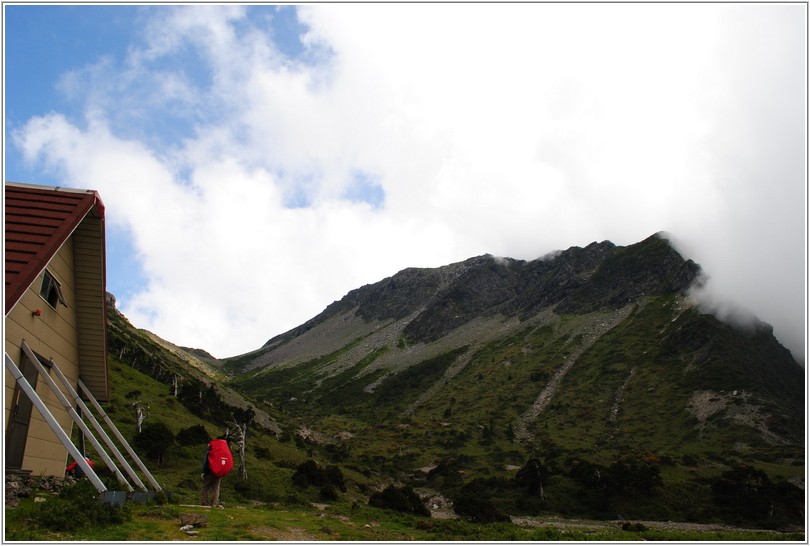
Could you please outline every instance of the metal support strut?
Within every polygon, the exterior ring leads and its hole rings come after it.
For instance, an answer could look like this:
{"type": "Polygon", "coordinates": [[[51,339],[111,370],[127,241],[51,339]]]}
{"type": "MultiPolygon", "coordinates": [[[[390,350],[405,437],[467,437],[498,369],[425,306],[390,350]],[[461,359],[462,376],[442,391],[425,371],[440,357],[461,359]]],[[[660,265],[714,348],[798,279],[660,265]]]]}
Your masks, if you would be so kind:
{"type": "Polygon", "coordinates": [[[12,374],[20,387],[40,413],[60,441],[65,447],[91,482],[101,494],[108,490],[85,460],[83,455],[73,443],[65,432],[64,432],[56,419],[39,397],[35,390],[25,378],[17,366],[6,352],[4,360],[6,369],[12,374]]]}
{"type": "MultiPolygon", "coordinates": [[[[12,358],[6,352],[5,365],[19,386],[37,409],[63,445],[102,496],[109,493],[106,487],[64,430],[37,393],[35,388],[28,382],[12,358]]],[[[22,341],[21,347],[24,353],[53,392],[57,399],[95,449],[106,465],[126,487],[129,492],[134,492],[133,488],[112,460],[44,366],[25,341],[22,341]]],[[[124,457],[113,441],[93,415],[76,390],[54,361],[50,360],[48,364],[83,415],[87,416],[96,431],[135,484],[144,491],[150,494],[147,488],[124,457]]],[[[162,490],[158,483],[106,414],[83,381],[79,378],[77,386],[100,414],[111,431],[122,444],[130,457],[145,475],[156,492],[162,490]]]]}

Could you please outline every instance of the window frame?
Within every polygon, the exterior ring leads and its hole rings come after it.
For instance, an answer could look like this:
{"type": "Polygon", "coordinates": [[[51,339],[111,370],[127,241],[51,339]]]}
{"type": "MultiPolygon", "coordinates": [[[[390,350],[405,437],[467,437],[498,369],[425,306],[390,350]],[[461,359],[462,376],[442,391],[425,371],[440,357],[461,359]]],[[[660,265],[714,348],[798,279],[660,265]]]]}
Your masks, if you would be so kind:
{"type": "Polygon", "coordinates": [[[42,282],[40,286],[39,295],[51,308],[56,309],[60,303],[66,307],[68,307],[62,291],[61,284],[51,272],[45,269],[43,275],[42,282]]]}

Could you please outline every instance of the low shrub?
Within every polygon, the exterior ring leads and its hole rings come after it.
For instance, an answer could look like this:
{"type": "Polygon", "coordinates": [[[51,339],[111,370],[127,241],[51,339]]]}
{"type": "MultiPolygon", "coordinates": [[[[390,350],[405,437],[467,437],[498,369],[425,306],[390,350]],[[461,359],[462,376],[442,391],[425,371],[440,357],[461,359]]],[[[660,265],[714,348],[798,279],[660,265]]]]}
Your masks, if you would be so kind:
{"type": "Polygon", "coordinates": [[[343,475],[341,471],[337,466],[331,465],[324,467],[320,466],[314,461],[310,459],[299,465],[292,477],[293,484],[298,487],[303,489],[312,486],[316,486],[321,487],[327,485],[332,485],[345,493],[346,487],[343,475]]]}
{"type": "Polygon", "coordinates": [[[272,460],[272,456],[270,451],[267,447],[257,446],[254,450],[255,455],[258,459],[265,460],[272,460]]]}
{"type": "Polygon", "coordinates": [[[75,504],[71,502],[59,499],[53,499],[48,502],[43,503],[32,513],[29,519],[39,526],[53,531],[62,532],[69,532],[88,525],[89,521],[85,512],[75,504]]]}
{"type": "Polygon", "coordinates": [[[331,501],[335,501],[339,499],[339,494],[336,488],[331,484],[327,484],[322,486],[320,490],[320,496],[322,500],[331,501]]]}
{"type": "Polygon", "coordinates": [[[122,507],[98,501],[99,493],[89,481],[81,480],[74,485],[64,486],[56,498],[48,498],[46,502],[37,504],[26,517],[38,526],[52,531],[63,532],[68,532],[91,526],[103,526],[120,524],[131,519],[131,514],[126,506],[122,507]]]}
{"type": "Polygon", "coordinates": [[[430,516],[430,512],[425,506],[417,494],[410,487],[401,487],[389,486],[381,492],[374,493],[368,501],[369,505],[379,508],[392,510],[424,516],[430,516]]]}
{"type": "Polygon", "coordinates": [[[454,500],[454,511],[460,516],[469,521],[479,523],[504,522],[510,522],[511,520],[509,516],[494,505],[490,500],[466,496],[462,496],[454,500]]]}
{"type": "Polygon", "coordinates": [[[211,437],[203,425],[196,425],[180,430],[176,436],[177,443],[182,446],[199,445],[207,444],[211,437]]]}
{"type": "Polygon", "coordinates": [[[175,444],[175,438],[170,428],[164,423],[158,421],[144,425],[141,432],[135,434],[131,445],[144,454],[155,461],[158,465],[162,465],[166,454],[171,446],[175,444]]]}

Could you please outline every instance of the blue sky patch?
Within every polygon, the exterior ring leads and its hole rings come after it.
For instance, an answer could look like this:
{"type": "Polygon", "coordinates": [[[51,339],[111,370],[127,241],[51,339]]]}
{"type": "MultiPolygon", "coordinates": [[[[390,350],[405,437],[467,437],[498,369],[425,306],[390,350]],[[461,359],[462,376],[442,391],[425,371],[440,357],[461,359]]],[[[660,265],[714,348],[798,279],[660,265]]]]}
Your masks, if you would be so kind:
{"type": "Polygon", "coordinates": [[[356,171],[352,173],[352,182],[348,187],[344,194],[344,198],[352,202],[358,203],[363,202],[369,204],[375,209],[380,209],[384,205],[385,197],[385,193],[378,177],[362,171],[356,171]]]}
{"type": "Polygon", "coordinates": [[[307,27],[300,22],[297,15],[297,8],[293,6],[276,6],[272,14],[271,22],[273,33],[273,40],[281,53],[290,58],[297,58],[304,53],[305,48],[300,38],[307,31],[307,27]]]}

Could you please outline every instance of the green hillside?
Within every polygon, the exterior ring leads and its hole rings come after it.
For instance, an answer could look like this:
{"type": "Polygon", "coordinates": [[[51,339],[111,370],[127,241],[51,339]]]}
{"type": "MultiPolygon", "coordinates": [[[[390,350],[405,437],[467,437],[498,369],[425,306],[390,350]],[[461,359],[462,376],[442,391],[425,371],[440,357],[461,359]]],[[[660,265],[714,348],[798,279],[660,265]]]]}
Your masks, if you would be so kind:
{"type": "Polygon", "coordinates": [[[629,247],[598,243],[532,262],[479,257],[433,270],[409,270],[352,292],[300,328],[270,340],[260,351],[225,361],[231,386],[261,405],[276,408],[318,432],[310,437],[341,457],[347,466],[366,475],[386,475],[404,483],[436,487],[451,498],[466,497],[465,487],[487,481],[477,492],[509,513],[557,513],[605,517],[630,517],[692,521],[722,521],[772,527],[800,521],[801,509],[791,500],[803,495],[804,454],[803,371],[765,324],[736,327],[701,311],[688,296],[689,287],[700,279],[700,267],[681,256],[658,234],[629,247]],[[521,468],[531,461],[539,463],[543,493],[541,500],[523,498],[512,488],[521,468]],[[738,509],[720,508],[726,479],[747,480],[763,471],[768,482],[756,493],[737,490],[738,509]],[[605,478],[597,483],[583,477],[582,469],[605,478]],[[641,480],[635,488],[623,485],[625,481],[641,480]],[[760,506],[756,515],[742,505],[760,506]]]}
{"type": "MultiPolygon", "coordinates": [[[[753,541],[802,540],[805,534],[737,529],[721,525],[687,526],[618,520],[608,521],[549,518],[517,518],[514,523],[468,521],[463,518],[425,517],[369,506],[368,497],[390,479],[385,475],[372,473],[368,476],[352,470],[351,456],[336,464],[345,476],[346,492],[329,493],[315,486],[297,487],[294,477],[302,462],[315,459],[324,463],[340,458],[300,441],[281,441],[274,435],[251,428],[248,439],[246,480],[235,471],[223,480],[222,497],[223,509],[195,507],[200,484],[199,471],[204,445],[172,443],[159,465],[143,452],[144,460],[164,490],[155,503],[140,504],[129,501],[115,518],[99,519],[93,524],[76,523],[80,515],[97,509],[98,501],[86,500],[83,505],[74,494],[61,500],[41,490],[15,508],[6,510],[5,540],[10,541],[134,541],[138,542],[187,540],[222,541],[385,541],[623,541],[656,540],[695,542],[705,540],[753,541]],[[206,525],[194,528],[194,538],[179,531],[182,515],[204,516],[206,525]],[[36,497],[48,499],[43,503],[35,502],[36,497]]],[[[143,425],[163,423],[176,435],[198,425],[213,433],[221,432],[221,425],[198,417],[175,400],[168,385],[112,358],[114,400],[104,406],[127,439],[135,438],[135,421],[127,394],[139,391],[142,401],[149,401],[149,416],[143,425]]],[[[439,472],[430,482],[452,482],[449,473],[439,472]]],[[[115,478],[101,469],[102,479],[114,490],[115,478]]]]}

